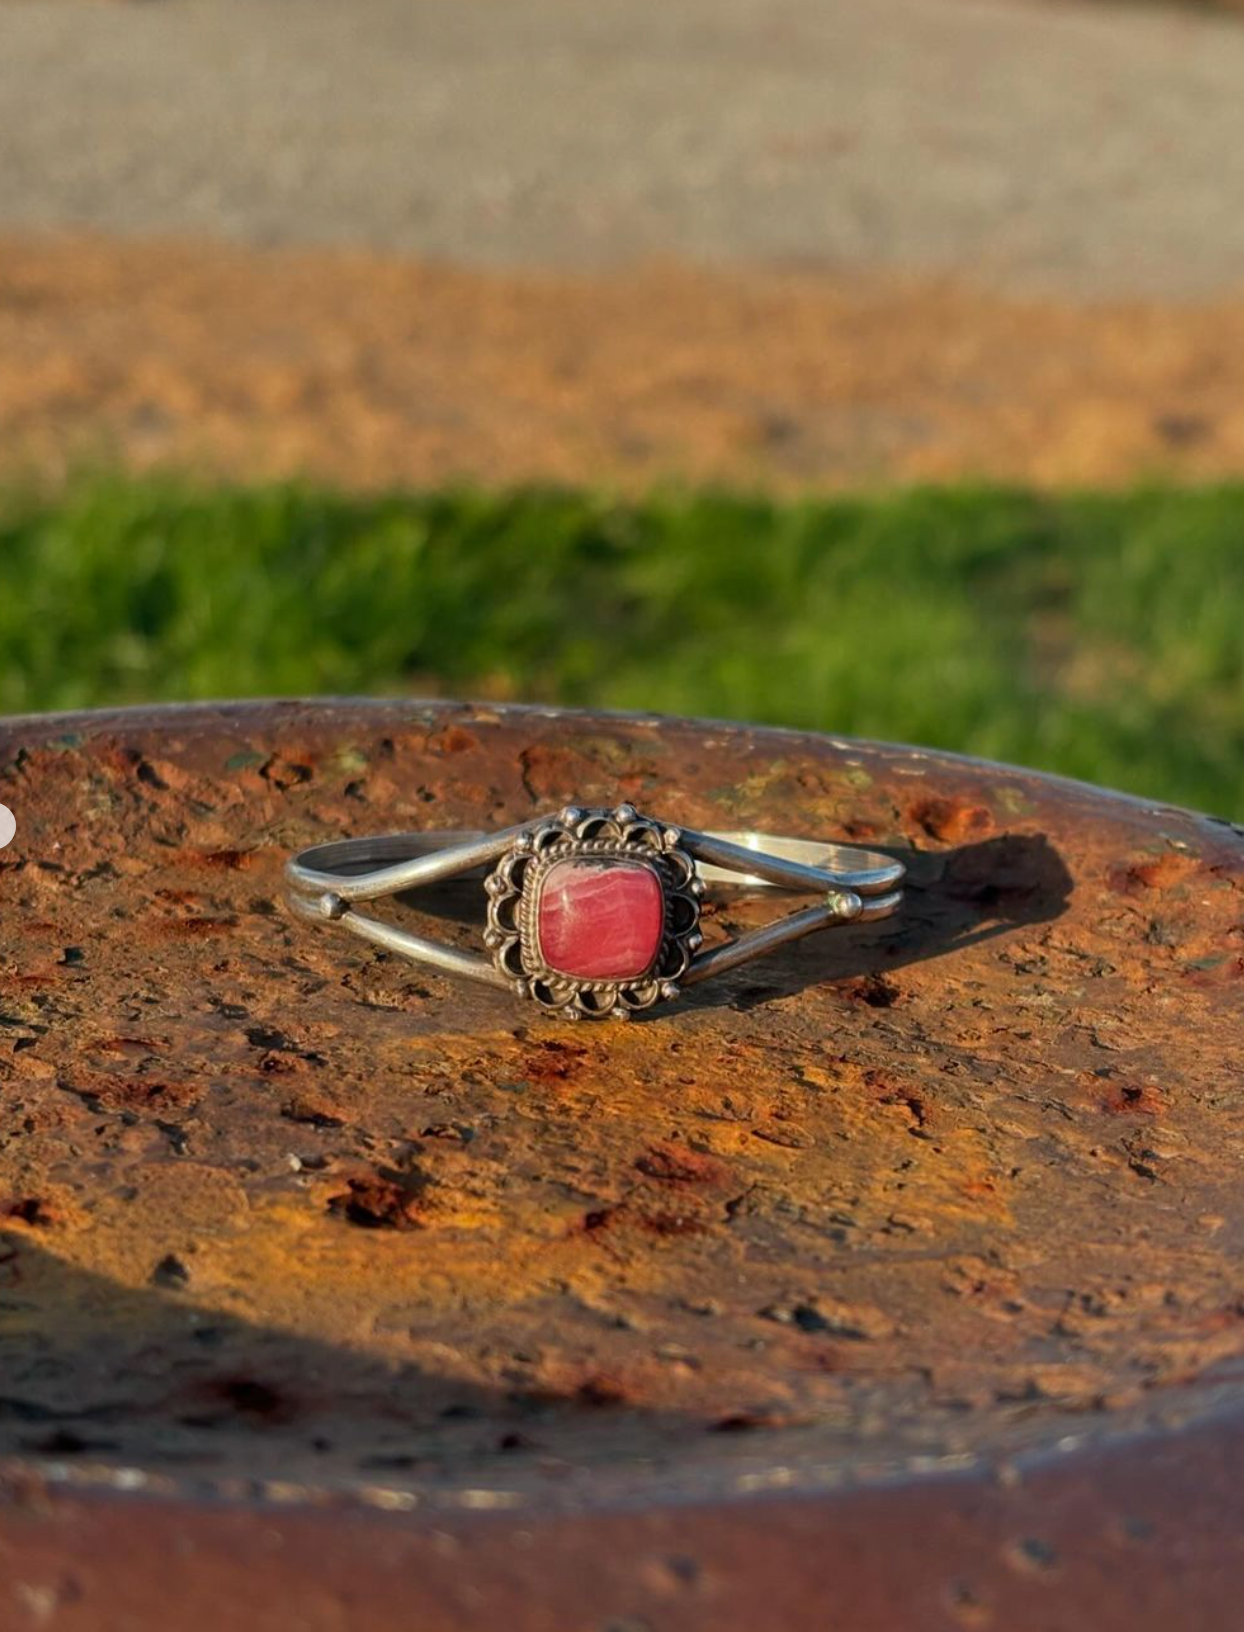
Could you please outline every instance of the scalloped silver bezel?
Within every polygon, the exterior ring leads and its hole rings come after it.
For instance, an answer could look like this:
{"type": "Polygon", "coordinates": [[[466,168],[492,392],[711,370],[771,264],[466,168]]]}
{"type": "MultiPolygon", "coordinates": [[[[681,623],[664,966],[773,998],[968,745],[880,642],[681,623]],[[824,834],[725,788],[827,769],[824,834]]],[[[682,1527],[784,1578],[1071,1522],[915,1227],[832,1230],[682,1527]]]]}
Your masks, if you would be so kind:
{"type": "Polygon", "coordinates": [[[681,846],[680,830],[642,815],[627,804],[612,808],[584,810],[569,808],[520,836],[487,878],[488,918],[485,940],[499,971],[524,995],[570,1018],[626,1017],[676,995],[680,979],[703,940],[699,930],[700,908],[695,860],[681,846]],[[660,947],[650,967],[640,976],[623,979],[583,979],[552,969],[540,951],[537,922],[540,888],[555,864],[576,858],[613,859],[646,865],[657,875],[664,901],[664,927],[660,947]]]}

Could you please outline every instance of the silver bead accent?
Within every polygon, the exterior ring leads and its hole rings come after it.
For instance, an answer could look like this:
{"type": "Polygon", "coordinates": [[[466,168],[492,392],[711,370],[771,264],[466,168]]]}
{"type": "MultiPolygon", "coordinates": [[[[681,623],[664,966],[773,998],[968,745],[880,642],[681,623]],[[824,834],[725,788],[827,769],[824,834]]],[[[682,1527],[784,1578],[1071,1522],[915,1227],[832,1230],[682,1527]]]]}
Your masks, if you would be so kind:
{"type": "Polygon", "coordinates": [[[863,909],[863,899],[853,891],[845,889],[831,889],[826,896],[826,904],[832,911],[837,921],[849,922],[859,917],[863,909]]]}

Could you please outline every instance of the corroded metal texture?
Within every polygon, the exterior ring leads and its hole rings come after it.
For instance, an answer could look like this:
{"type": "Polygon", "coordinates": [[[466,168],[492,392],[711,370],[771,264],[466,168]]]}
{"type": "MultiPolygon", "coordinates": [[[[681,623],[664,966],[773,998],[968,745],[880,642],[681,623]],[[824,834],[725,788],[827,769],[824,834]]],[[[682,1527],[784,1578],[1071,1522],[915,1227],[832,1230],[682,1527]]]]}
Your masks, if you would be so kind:
{"type": "MultiPolygon", "coordinates": [[[[830,1609],[840,1627],[1155,1627],[1192,1604],[1200,1627],[1234,1626],[1244,1562],[1232,1459],[1244,1439],[1244,1100],[1244,835],[1226,824],[1009,769],[929,753],[741,727],[441,704],[343,702],[210,707],[10,721],[0,725],[0,799],[17,814],[18,838],[0,857],[0,1429],[0,1626],[529,1627],[605,1632],[796,1624],[830,1609]],[[915,886],[900,920],[811,939],[631,1025],[572,1025],[290,919],[279,904],[279,868],[292,847],[400,827],[501,825],[566,803],[624,799],[673,821],[843,837],[901,851],[915,886]]],[[[475,943],[482,919],[478,885],[411,898],[393,910],[475,943]]],[[[762,921],[772,899],[719,906],[716,932],[762,921]]]]}

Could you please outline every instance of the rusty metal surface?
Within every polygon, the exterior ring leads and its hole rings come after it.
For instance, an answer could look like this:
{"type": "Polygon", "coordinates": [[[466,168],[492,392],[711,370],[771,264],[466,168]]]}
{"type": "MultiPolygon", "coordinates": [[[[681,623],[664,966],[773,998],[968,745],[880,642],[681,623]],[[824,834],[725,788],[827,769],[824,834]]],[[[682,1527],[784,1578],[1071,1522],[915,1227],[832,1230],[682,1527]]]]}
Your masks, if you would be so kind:
{"type": "MultiPolygon", "coordinates": [[[[895,748],[738,727],[453,705],[340,703],[204,707],[0,722],[0,797],[18,816],[18,839],[0,855],[0,1374],[0,1627],[170,1625],[164,1560],[184,1556],[182,1626],[396,1626],[396,1592],[425,1627],[646,1628],[795,1624],[836,1592],[842,1627],[925,1626],[1158,1626],[1166,1586],[1197,1598],[1204,1627],[1244,1589],[1231,1454],[1243,1433],[1244,835],[1225,824],[1014,770],[895,748]],[[900,921],[812,941],[726,978],[641,1024],[576,1027],[288,919],[278,901],[279,866],[290,847],[390,827],[498,825],[568,801],[629,800],[677,822],[839,835],[903,850],[916,886],[900,921]]],[[[431,900],[439,934],[479,935],[449,890],[431,900]]],[[[765,900],[728,908],[732,927],[773,912],[765,900]]]]}

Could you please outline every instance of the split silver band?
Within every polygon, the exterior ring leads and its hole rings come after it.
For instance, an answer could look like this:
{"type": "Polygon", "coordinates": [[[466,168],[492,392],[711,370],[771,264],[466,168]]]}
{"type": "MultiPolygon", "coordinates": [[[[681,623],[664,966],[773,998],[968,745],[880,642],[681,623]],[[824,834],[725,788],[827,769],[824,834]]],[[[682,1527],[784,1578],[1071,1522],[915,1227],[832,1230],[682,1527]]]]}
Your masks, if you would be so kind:
{"type": "Polygon", "coordinates": [[[312,847],[288,860],[286,878],[290,907],[299,918],[332,922],[375,945],[449,973],[510,988],[568,1014],[628,1014],[821,928],[888,917],[900,906],[904,864],[884,854],[820,840],[753,832],[702,832],[661,822],[623,805],[605,810],[572,808],[493,833],[439,830],[336,841],[312,847]],[[666,902],[665,938],[649,969],[602,978],[584,977],[546,965],[536,929],[538,883],[559,859],[601,872],[616,866],[647,866],[657,873],[666,902]],[[357,911],[360,904],[437,883],[478,876],[488,870],[489,929],[484,938],[492,956],[465,951],[411,933],[357,911]],[[701,951],[698,903],[709,883],[747,889],[762,887],[819,895],[821,901],[732,940],[701,951]]]}

